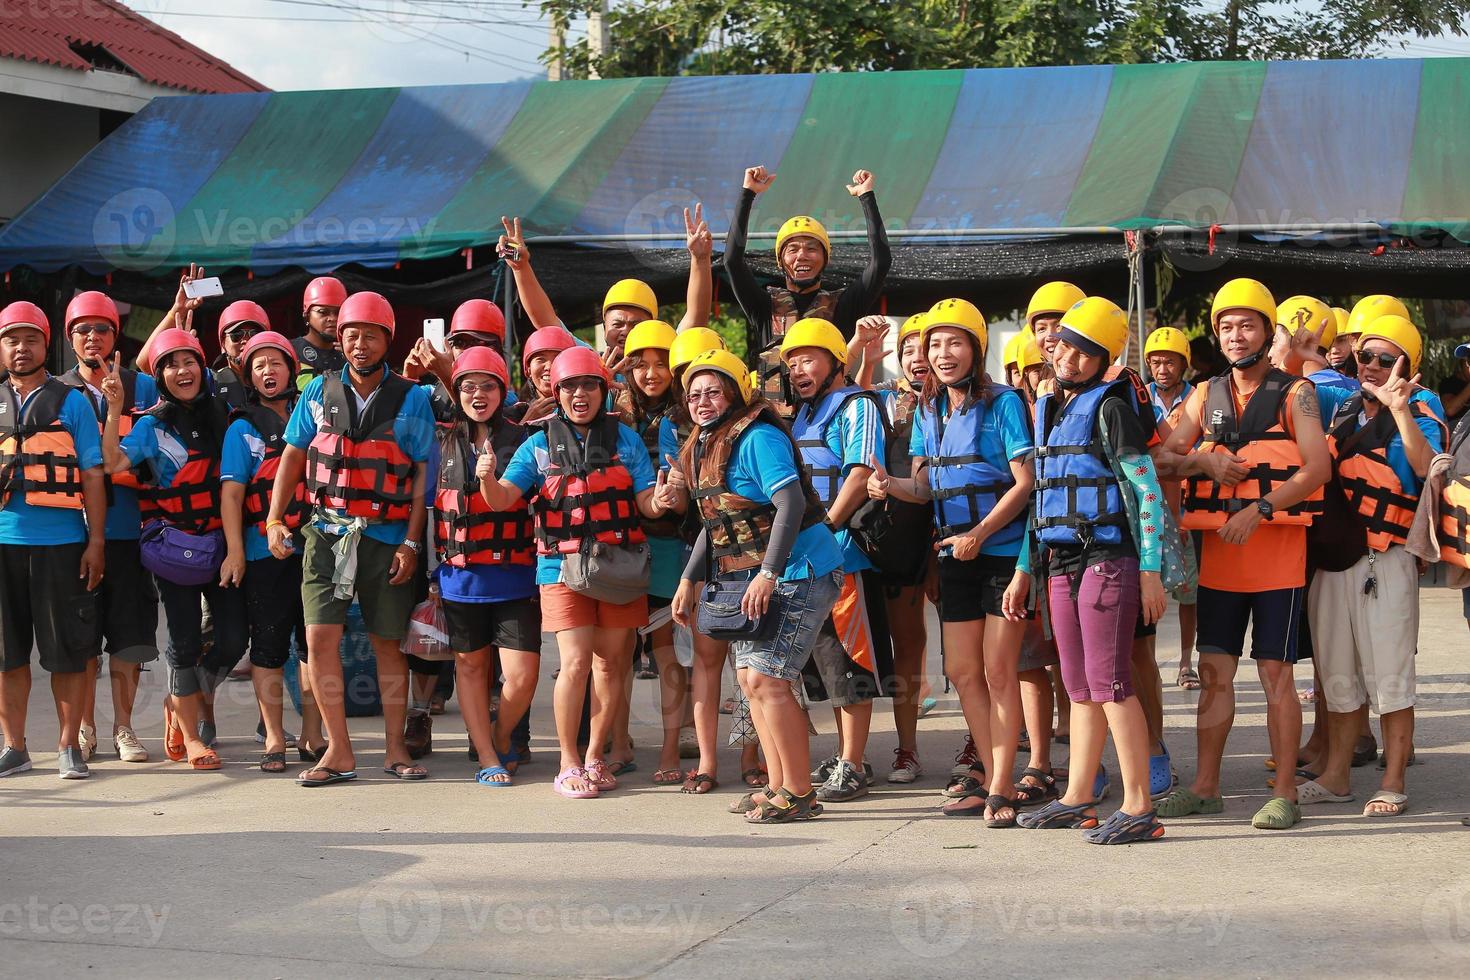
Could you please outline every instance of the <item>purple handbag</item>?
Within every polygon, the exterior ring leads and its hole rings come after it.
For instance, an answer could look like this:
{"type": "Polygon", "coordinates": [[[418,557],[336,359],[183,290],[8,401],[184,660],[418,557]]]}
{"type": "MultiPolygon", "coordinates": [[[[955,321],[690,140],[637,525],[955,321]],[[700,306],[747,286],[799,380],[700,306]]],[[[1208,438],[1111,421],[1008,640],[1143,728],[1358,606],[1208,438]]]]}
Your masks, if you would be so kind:
{"type": "Polygon", "coordinates": [[[146,569],[162,579],[181,586],[201,586],[217,580],[224,556],[224,543],[221,531],[215,530],[199,535],[174,527],[161,520],[150,520],[143,525],[140,535],[141,562],[146,569]]]}

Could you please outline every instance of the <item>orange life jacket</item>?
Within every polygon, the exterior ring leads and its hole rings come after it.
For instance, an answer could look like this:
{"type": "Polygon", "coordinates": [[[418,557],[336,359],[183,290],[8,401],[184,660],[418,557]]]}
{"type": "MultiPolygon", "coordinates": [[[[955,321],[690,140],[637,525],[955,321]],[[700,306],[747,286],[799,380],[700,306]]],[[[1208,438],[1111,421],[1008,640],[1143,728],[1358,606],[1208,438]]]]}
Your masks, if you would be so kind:
{"type": "MultiPolygon", "coordinates": [[[[1268,372],[1237,418],[1233,381],[1228,374],[1208,380],[1201,418],[1202,440],[1197,452],[1231,453],[1243,458],[1249,473],[1234,486],[1225,486],[1204,477],[1192,477],[1186,483],[1182,505],[1181,527],[1192,530],[1216,529],[1223,526],[1233,514],[1253,505],[1289,480],[1302,467],[1301,455],[1289,430],[1289,396],[1304,380],[1273,368],[1268,372]]],[[[1271,522],[1281,525],[1309,525],[1322,508],[1323,491],[1319,486],[1303,502],[1275,511],[1271,522]]]]}
{"type": "Polygon", "coordinates": [[[199,533],[217,530],[223,527],[221,515],[220,446],[206,443],[196,431],[183,432],[170,426],[167,431],[186,448],[186,459],[168,486],[142,485],[139,494],[140,510],[143,520],[161,519],[173,526],[199,533]]]}
{"type": "MultiPolygon", "coordinates": [[[[1328,445],[1334,457],[1337,481],[1349,504],[1362,520],[1370,549],[1381,552],[1396,544],[1405,544],[1418,504],[1418,494],[1407,493],[1387,457],[1387,448],[1397,434],[1397,425],[1391,413],[1381,408],[1363,428],[1358,427],[1363,398],[1361,392],[1354,395],[1338,409],[1328,435],[1328,445]]],[[[1434,417],[1432,412],[1420,401],[1410,401],[1413,415],[1434,417]]]]}
{"type": "MultiPolygon", "coordinates": [[[[286,423],[275,411],[257,402],[248,402],[245,407],[233,413],[232,418],[245,418],[260,435],[264,448],[264,455],[255,473],[246,486],[243,509],[246,524],[254,524],[261,534],[265,534],[275,480],[285,446],[284,438],[286,423]]],[[[289,530],[296,530],[310,513],[311,508],[305,484],[298,481],[293,498],[282,517],[282,521],[289,530]]]]}
{"type": "MultiPolygon", "coordinates": [[[[530,565],[534,563],[533,524],[525,498],[519,498],[510,510],[493,512],[481,494],[471,461],[475,454],[467,436],[456,433],[453,427],[444,427],[440,439],[440,458],[435,499],[436,541],[440,561],[455,567],[484,564],[530,565]]],[[[492,431],[491,440],[496,456],[496,475],[501,477],[516,449],[526,438],[526,429],[502,418],[492,431]]]]}
{"type": "Polygon", "coordinates": [[[323,376],[322,398],[323,418],[307,450],[305,479],[310,500],[317,506],[380,523],[407,520],[412,509],[414,464],[394,436],[394,423],[412,383],[388,371],[364,413],[359,417],[355,396],[349,393],[340,373],[331,370],[323,376]]]}
{"type": "Polygon", "coordinates": [[[1464,568],[1470,568],[1470,423],[1463,420],[1456,428],[1449,452],[1454,456],[1454,463],[1442,489],[1439,512],[1440,553],[1442,561],[1464,568]]]}
{"type": "MultiPolygon", "coordinates": [[[[120,416],[118,430],[120,440],[125,439],[132,430],[135,420],[148,406],[139,407],[136,403],[136,388],[137,372],[127,368],[119,368],[119,376],[124,388],[123,400],[124,410],[120,416]]],[[[105,428],[106,418],[106,404],[94,397],[87,381],[82,377],[77,367],[59,376],[60,381],[80,391],[87,399],[98,419],[99,427],[105,428]]],[[[130,469],[106,477],[107,501],[110,507],[113,502],[113,488],[119,486],[137,491],[141,485],[136,475],[130,469]]]]}
{"type": "Polygon", "coordinates": [[[73,437],[61,423],[60,412],[72,389],[56,378],[50,378],[30,396],[23,413],[20,400],[11,385],[0,383],[0,507],[16,493],[32,506],[80,510],[84,507],[81,470],[73,437]]]}
{"type": "Polygon", "coordinates": [[[591,424],[583,444],[565,418],[558,415],[547,420],[542,427],[547,437],[549,464],[544,475],[543,487],[531,503],[539,555],[574,554],[589,535],[599,542],[616,545],[643,543],[645,539],[630,472],[618,456],[619,421],[605,412],[591,424]]]}

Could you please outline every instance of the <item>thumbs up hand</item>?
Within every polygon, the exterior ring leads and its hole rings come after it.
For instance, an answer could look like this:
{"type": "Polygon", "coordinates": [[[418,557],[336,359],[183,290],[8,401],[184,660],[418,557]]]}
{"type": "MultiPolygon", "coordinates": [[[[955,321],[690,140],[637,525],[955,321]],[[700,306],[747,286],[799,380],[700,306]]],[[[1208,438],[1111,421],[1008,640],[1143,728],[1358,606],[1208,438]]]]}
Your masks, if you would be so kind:
{"type": "Polygon", "coordinates": [[[495,479],[497,460],[489,439],[487,438],[480,448],[480,454],[476,463],[475,474],[478,480],[483,481],[495,479]]]}
{"type": "Polygon", "coordinates": [[[669,465],[667,472],[667,483],[673,489],[682,493],[687,491],[689,485],[682,468],[674,456],[666,454],[665,458],[669,465]]]}
{"type": "Polygon", "coordinates": [[[874,454],[870,457],[869,464],[872,471],[868,479],[867,488],[870,498],[882,500],[888,497],[889,475],[882,463],[874,454]]]}

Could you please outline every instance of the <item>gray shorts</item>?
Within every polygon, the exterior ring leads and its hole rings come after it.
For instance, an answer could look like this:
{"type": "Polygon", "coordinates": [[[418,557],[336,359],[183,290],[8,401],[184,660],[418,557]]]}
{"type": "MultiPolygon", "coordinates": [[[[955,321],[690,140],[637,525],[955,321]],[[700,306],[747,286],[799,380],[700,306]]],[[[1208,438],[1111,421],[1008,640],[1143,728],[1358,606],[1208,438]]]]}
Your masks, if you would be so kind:
{"type": "Polygon", "coordinates": [[[1023,636],[1018,665],[1018,673],[1059,665],[1059,657],[1055,643],[1044,638],[1042,624],[1039,616],[1027,622],[1027,628],[1023,636]]]}
{"type": "Polygon", "coordinates": [[[770,677],[790,681],[801,678],[803,667],[811,656],[820,628],[827,619],[840,590],[843,575],[838,571],[827,575],[779,581],[771,597],[778,617],[775,629],[770,638],[760,641],[737,641],[730,643],[738,668],[748,668],[770,677]]]}

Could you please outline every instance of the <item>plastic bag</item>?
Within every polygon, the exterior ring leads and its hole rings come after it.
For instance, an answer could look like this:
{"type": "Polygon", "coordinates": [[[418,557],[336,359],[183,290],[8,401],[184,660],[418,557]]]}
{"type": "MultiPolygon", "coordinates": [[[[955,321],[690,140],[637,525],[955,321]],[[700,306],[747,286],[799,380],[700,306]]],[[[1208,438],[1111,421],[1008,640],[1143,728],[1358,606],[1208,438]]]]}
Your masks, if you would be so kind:
{"type": "Polygon", "coordinates": [[[431,598],[418,604],[414,609],[410,618],[406,635],[400,647],[404,654],[429,661],[451,661],[455,659],[449,644],[446,620],[440,603],[431,598]]]}

